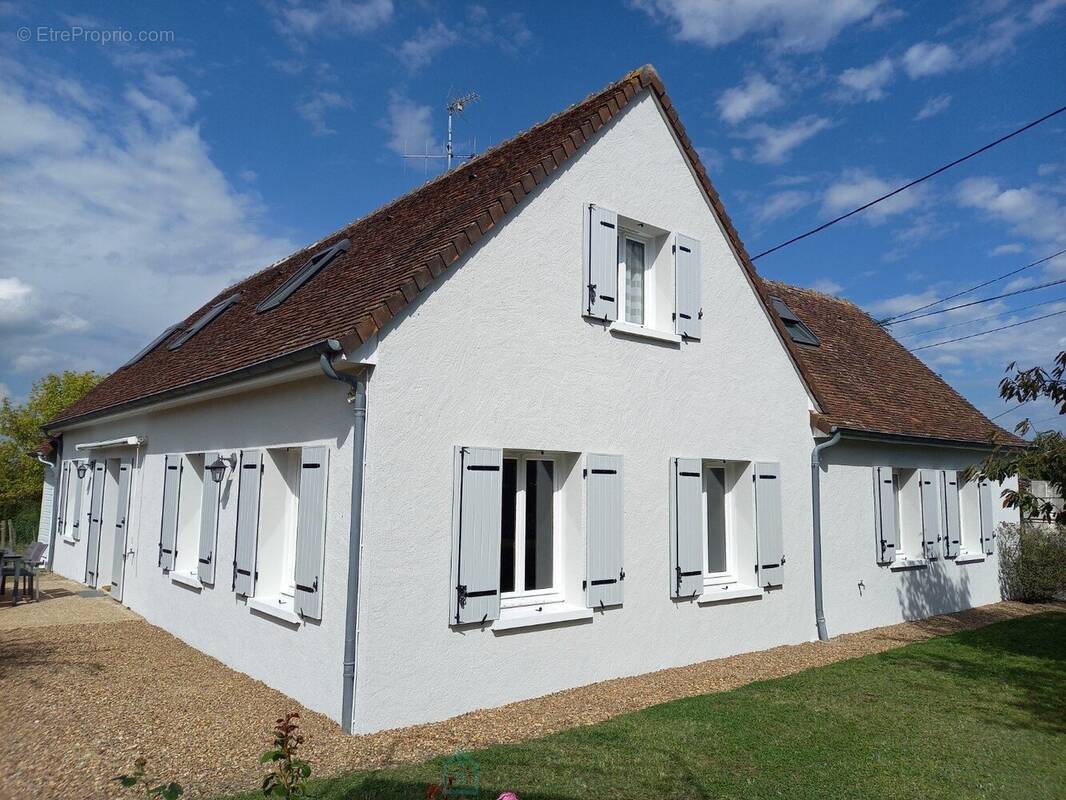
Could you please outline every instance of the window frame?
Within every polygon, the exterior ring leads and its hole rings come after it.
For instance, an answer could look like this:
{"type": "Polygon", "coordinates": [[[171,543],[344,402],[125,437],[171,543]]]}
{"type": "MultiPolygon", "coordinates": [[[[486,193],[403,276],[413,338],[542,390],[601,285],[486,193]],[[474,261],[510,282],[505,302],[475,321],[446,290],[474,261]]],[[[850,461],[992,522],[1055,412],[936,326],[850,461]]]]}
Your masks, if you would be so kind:
{"type": "MultiPolygon", "coordinates": [[[[527,461],[550,461],[552,465],[552,586],[543,589],[503,591],[501,580],[500,593],[501,609],[564,602],[563,547],[564,533],[563,529],[562,488],[560,465],[562,454],[535,450],[503,450],[502,461],[516,460],[515,535],[515,587],[521,579],[524,588],[525,574],[525,547],[519,545],[525,542],[526,480],[527,461]]],[[[502,570],[503,544],[501,535],[501,566],[502,570]]]]}
{"type": "Polygon", "coordinates": [[[655,330],[654,326],[648,324],[649,314],[649,297],[655,297],[656,284],[655,279],[654,259],[650,260],[653,238],[619,225],[618,230],[618,248],[617,259],[618,281],[618,294],[620,305],[619,321],[629,325],[655,330]],[[641,244],[644,250],[643,279],[641,305],[641,322],[632,322],[626,318],[626,293],[627,251],[626,246],[628,239],[641,244]]]}
{"type": "Polygon", "coordinates": [[[896,504],[896,563],[926,562],[924,520],[922,504],[921,479],[922,468],[910,467],[893,467],[893,491],[896,504]],[[914,524],[916,516],[917,526],[915,530],[908,529],[903,523],[914,524]],[[905,482],[901,480],[903,472],[908,473],[905,482]]]}
{"type": "Polygon", "coordinates": [[[730,462],[720,459],[703,459],[701,469],[703,573],[705,587],[727,585],[739,583],[739,573],[737,559],[737,521],[736,517],[733,486],[735,482],[730,462]],[[723,473],[723,498],[725,517],[725,537],[726,571],[710,572],[710,565],[708,491],[707,486],[708,474],[711,469],[721,469],[723,473]]]}

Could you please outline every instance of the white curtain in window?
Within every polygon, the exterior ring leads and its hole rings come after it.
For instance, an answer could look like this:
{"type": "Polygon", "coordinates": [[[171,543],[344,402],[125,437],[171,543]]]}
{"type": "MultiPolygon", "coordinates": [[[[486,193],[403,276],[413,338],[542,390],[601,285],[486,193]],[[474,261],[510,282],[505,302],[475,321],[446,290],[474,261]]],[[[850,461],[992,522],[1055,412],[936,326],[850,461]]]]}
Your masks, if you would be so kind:
{"type": "Polygon", "coordinates": [[[644,324],[644,289],[645,247],[642,242],[626,238],[625,243],[625,320],[631,323],[644,324]]]}

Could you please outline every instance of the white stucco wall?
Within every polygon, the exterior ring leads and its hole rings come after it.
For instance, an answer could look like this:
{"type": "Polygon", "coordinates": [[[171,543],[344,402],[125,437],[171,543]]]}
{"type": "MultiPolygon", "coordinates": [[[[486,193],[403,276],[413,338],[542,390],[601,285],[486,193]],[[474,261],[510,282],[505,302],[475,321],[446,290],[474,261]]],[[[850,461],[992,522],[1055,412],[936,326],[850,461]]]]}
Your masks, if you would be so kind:
{"type": "MultiPolygon", "coordinates": [[[[370,385],[356,724],[365,731],[435,719],[605,679],[811,638],[814,634],[809,547],[809,399],[651,98],[636,102],[478,248],[382,336],[370,385]],[[457,445],[613,453],[625,457],[625,604],[585,622],[501,633],[448,627],[453,447],[457,445]],[[784,588],[757,599],[704,606],[669,599],[668,466],[672,456],[780,461],[787,563],[784,588]],[[668,231],[679,231],[703,241],[703,339],[677,347],[616,336],[581,317],[583,210],[590,201],[668,231]]],[[[565,533],[576,554],[565,563],[566,585],[579,587],[584,570],[581,521],[565,533]]]]}
{"type": "MultiPolygon", "coordinates": [[[[899,569],[877,564],[872,466],[960,471],[982,459],[980,451],[903,445],[845,442],[824,451],[821,482],[824,600],[828,631],[831,636],[1001,601],[998,577],[998,553],[976,562],[941,558],[921,568],[899,569]]],[[[1003,509],[998,497],[1002,486],[992,485],[996,523],[1018,521],[1017,511],[1003,509]]],[[[1017,482],[1012,480],[1006,485],[1013,489],[1017,482]]]]}
{"type": "MultiPolygon", "coordinates": [[[[92,452],[91,458],[129,456],[135,459],[127,548],[135,551],[126,561],[123,603],[148,620],[231,667],[259,679],[313,709],[339,719],[351,473],[351,414],[344,387],[321,376],[258,391],[69,431],[64,434],[64,458],[76,457],[75,444],[131,435],[148,437],[145,446],[92,452]],[[325,443],[330,448],[322,619],[293,626],[249,609],[231,590],[237,502],[237,479],[228,480],[223,486],[217,543],[215,585],[196,590],[173,581],[157,566],[165,454],[219,449],[226,452],[252,448],[325,443]]],[[[84,580],[87,534],[76,544],[57,538],[54,570],[77,581],[84,580]]],[[[111,549],[100,551],[101,572],[110,576],[111,549]]]]}

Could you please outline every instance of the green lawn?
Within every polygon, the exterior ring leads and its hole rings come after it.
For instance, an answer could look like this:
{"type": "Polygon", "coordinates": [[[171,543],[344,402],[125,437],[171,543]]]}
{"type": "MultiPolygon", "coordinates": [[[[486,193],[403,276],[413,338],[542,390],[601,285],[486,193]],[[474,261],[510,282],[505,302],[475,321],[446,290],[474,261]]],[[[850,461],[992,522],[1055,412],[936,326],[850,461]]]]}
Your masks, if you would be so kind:
{"type": "MultiPolygon", "coordinates": [[[[494,747],[474,753],[481,766],[483,797],[495,799],[502,790],[514,790],[522,800],[704,798],[864,798],[1019,798],[1066,798],[1066,614],[1051,613],[1004,623],[717,694],[671,702],[599,724],[515,745],[494,747]]],[[[346,775],[314,783],[313,796],[333,800],[424,798],[426,785],[439,779],[439,760],[415,765],[346,775]]]]}

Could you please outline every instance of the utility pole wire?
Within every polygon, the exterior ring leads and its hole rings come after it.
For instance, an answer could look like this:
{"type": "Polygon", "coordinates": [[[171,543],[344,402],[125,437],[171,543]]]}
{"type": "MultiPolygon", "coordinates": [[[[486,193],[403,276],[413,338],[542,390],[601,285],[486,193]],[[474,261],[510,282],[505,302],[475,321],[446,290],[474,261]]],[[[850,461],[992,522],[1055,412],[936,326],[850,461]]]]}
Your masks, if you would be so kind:
{"type": "Polygon", "coordinates": [[[1061,296],[1056,298],[1038,303],[1014,309],[1009,309],[1000,313],[972,319],[950,325],[944,326],[937,328],[901,334],[900,338],[927,335],[933,333],[956,328],[976,323],[1000,318],[1010,314],[1014,314],[1055,303],[1066,301],[1066,296],[1061,296]]]}
{"type": "Polygon", "coordinates": [[[902,313],[889,317],[881,321],[882,325],[899,318],[910,315],[947,301],[964,295],[1019,273],[1025,270],[1042,264],[1066,253],[1066,248],[1055,253],[1003,274],[997,277],[956,293],[902,313]]]}
{"type": "Polygon", "coordinates": [[[1055,110],[990,143],[901,186],[861,206],[756,255],[750,259],[754,261],[813,235],[929,179],[990,149],[1030,129],[1065,111],[1066,105],[1055,110]]]}
{"type": "Polygon", "coordinates": [[[911,353],[952,343],[966,340],[1017,327],[1063,314],[1066,314],[1066,310],[1063,310],[1034,318],[969,335],[918,347],[910,350],[911,353]]]}
{"type": "Polygon", "coordinates": [[[985,303],[1000,299],[1046,288],[1066,283],[1066,278],[1016,290],[998,295],[923,313],[905,318],[882,322],[882,327],[903,323],[955,310],[985,303]]]}

